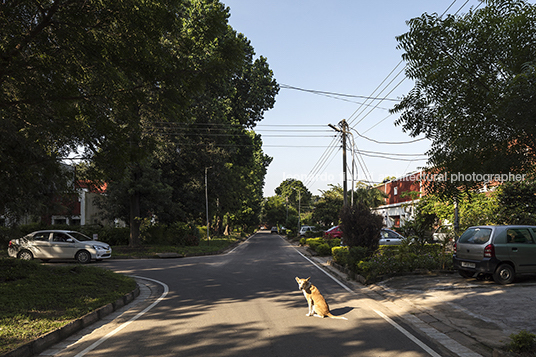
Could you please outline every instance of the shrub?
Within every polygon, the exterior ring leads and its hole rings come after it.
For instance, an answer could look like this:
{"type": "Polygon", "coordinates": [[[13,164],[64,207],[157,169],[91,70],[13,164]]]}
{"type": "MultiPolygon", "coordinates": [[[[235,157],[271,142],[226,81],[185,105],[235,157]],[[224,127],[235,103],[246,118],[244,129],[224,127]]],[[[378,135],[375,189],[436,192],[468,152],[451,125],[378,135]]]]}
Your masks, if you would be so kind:
{"type": "Polygon", "coordinates": [[[306,243],[306,238],[301,238],[300,241],[300,245],[305,245],[306,243]]]}
{"type": "Polygon", "coordinates": [[[354,206],[344,206],[341,211],[340,215],[341,221],[340,227],[344,235],[345,242],[349,247],[357,246],[366,247],[371,251],[378,249],[378,237],[379,237],[383,222],[382,216],[375,214],[363,202],[359,202],[354,206]]]}
{"type": "Polygon", "coordinates": [[[400,245],[402,246],[382,246],[371,257],[359,260],[356,260],[355,266],[356,272],[363,276],[370,281],[380,277],[412,272],[418,269],[429,270],[437,270],[452,267],[452,255],[442,253],[441,245],[426,245],[420,248],[416,245],[412,247],[400,245]]]}
{"type": "Polygon", "coordinates": [[[529,352],[534,352],[536,347],[536,335],[535,335],[524,330],[522,330],[517,334],[511,334],[509,338],[513,341],[507,346],[510,352],[520,353],[529,352]]]}
{"type": "Polygon", "coordinates": [[[310,238],[306,239],[306,244],[312,249],[316,251],[316,249],[319,245],[324,243],[324,240],[321,238],[310,238]]]}
{"type": "Polygon", "coordinates": [[[347,264],[347,261],[349,253],[348,247],[334,246],[335,247],[331,248],[331,253],[333,257],[333,261],[344,266],[345,265],[347,264]]]}
{"type": "Polygon", "coordinates": [[[315,250],[316,250],[317,253],[322,256],[330,255],[331,251],[331,250],[330,246],[326,243],[322,243],[317,246],[315,250]]]}
{"type": "Polygon", "coordinates": [[[341,245],[341,239],[339,238],[334,238],[332,239],[327,239],[326,241],[329,245],[331,247],[336,247],[341,245]]]}

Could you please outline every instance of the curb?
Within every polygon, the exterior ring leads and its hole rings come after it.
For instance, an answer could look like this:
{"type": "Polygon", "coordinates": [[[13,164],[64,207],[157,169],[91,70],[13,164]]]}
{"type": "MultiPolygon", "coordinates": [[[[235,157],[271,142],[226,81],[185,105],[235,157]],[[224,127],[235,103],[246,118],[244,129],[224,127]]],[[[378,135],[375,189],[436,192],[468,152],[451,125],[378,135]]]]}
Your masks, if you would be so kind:
{"type": "Polygon", "coordinates": [[[53,345],[59,342],[84,328],[89,326],[105,317],[115,311],[132,302],[141,293],[138,284],[132,292],[126,294],[114,302],[99,308],[57,329],[39,337],[36,339],[21,346],[16,349],[0,356],[4,357],[30,357],[39,354],[53,345]]]}

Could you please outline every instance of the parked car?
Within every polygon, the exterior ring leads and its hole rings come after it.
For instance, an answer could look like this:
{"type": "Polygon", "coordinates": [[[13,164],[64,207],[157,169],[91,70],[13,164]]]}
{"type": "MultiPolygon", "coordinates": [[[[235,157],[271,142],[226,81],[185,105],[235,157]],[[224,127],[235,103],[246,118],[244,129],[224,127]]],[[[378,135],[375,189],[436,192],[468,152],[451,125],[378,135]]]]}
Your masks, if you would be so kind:
{"type": "Polygon", "coordinates": [[[80,263],[88,263],[92,260],[100,260],[110,258],[112,251],[111,247],[107,244],[93,239],[81,233],[75,231],[61,230],[43,230],[30,233],[22,238],[11,240],[8,247],[8,256],[25,260],[39,259],[46,261],[53,259],[74,259],[80,263]]]}
{"type": "Polygon", "coordinates": [[[445,243],[453,240],[455,236],[454,231],[453,225],[449,224],[445,225],[443,225],[437,228],[432,235],[433,242],[436,243],[445,243]]]}
{"type": "Polygon", "coordinates": [[[305,236],[307,232],[313,232],[315,231],[315,227],[311,226],[302,226],[300,229],[299,234],[302,238],[303,237],[305,236]]]}
{"type": "Polygon", "coordinates": [[[274,225],[271,229],[271,234],[274,234],[272,233],[278,234],[279,232],[278,233],[278,228],[275,226],[274,225]]]}
{"type": "Polygon", "coordinates": [[[393,230],[385,228],[382,228],[380,234],[379,245],[400,245],[405,238],[400,234],[393,230]]]}
{"type": "Polygon", "coordinates": [[[454,248],[453,262],[460,275],[464,277],[492,277],[497,284],[508,284],[513,282],[517,274],[536,273],[536,226],[512,225],[504,225],[502,226],[476,226],[468,228],[457,241],[454,248]]]}
{"type": "Polygon", "coordinates": [[[335,226],[331,228],[324,232],[324,238],[329,239],[338,238],[342,238],[342,232],[339,226],[335,226]]]}

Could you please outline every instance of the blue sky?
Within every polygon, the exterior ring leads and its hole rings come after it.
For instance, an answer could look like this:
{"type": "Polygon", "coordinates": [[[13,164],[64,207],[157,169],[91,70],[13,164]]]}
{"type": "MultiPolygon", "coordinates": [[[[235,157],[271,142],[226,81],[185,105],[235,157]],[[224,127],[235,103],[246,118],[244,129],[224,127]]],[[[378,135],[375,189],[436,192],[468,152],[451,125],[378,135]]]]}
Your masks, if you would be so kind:
{"type": "MultiPolygon", "coordinates": [[[[355,147],[362,153],[357,156],[355,180],[379,182],[388,176],[398,177],[417,170],[427,162],[424,155],[431,143],[427,140],[404,144],[385,144],[377,142],[406,142],[415,141],[394,124],[399,115],[390,115],[388,111],[398,99],[412,88],[412,82],[402,74],[396,76],[404,67],[395,37],[408,31],[406,21],[426,13],[463,13],[480,4],[479,0],[378,0],[372,1],[350,0],[220,0],[231,9],[230,25],[249,39],[257,55],[266,57],[278,83],[282,86],[274,108],[265,114],[265,119],[254,129],[263,136],[264,152],[273,158],[266,177],[264,197],[275,195],[274,191],[287,177],[302,180],[311,192],[317,195],[331,184],[342,184],[342,153],[340,141],[334,140],[335,133],[327,124],[337,125],[343,118],[349,122],[354,134],[355,147]],[[355,96],[353,97],[314,93],[289,87],[355,96]],[[358,96],[388,98],[384,101],[372,100],[366,101],[358,96]]],[[[348,188],[351,188],[351,175],[348,175],[348,188]]],[[[348,165],[352,164],[352,157],[348,153],[348,165]]]]}

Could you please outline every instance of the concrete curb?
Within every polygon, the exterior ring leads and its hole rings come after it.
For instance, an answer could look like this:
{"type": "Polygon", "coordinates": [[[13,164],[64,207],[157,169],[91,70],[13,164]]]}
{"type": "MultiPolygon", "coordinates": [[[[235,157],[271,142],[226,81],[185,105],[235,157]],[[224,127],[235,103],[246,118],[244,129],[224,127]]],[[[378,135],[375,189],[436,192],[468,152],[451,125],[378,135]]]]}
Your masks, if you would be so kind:
{"type": "Polygon", "coordinates": [[[4,357],[30,357],[38,354],[55,344],[61,341],[84,328],[102,319],[122,307],[132,302],[141,293],[138,284],[135,289],[113,303],[108,304],[89,313],[67,324],[36,339],[21,346],[16,349],[0,356],[4,357]]]}

